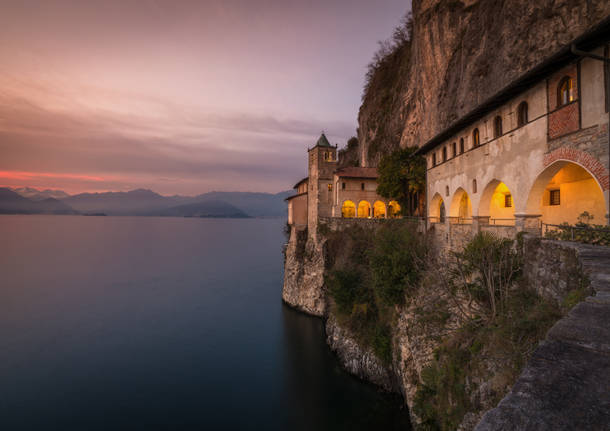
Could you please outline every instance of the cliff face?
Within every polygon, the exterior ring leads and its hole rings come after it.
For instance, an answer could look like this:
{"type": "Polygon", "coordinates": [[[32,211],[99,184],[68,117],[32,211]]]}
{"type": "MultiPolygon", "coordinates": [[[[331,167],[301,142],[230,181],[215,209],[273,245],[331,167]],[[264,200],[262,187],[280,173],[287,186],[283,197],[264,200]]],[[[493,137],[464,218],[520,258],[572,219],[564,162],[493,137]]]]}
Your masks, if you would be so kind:
{"type": "MultiPolygon", "coordinates": [[[[447,1],[437,0],[413,0],[413,35],[409,48],[401,51],[392,63],[392,70],[379,70],[378,75],[392,75],[384,79],[397,93],[390,102],[373,94],[366,94],[359,115],[360,154],[365,164],[376,164],[382,154],[390,151],[398,145],[404,146],[421,145],[459,118],[493,95],[519,76],[551,55],[610,14],[610,2],[603,0],[542,0],[534,2],[522,0],[447,1]],[[386,138],[382,143],[376,138],[381,134],[386,138]]],[[[371,91],[379,91],[374,85],[371,91]]]]}

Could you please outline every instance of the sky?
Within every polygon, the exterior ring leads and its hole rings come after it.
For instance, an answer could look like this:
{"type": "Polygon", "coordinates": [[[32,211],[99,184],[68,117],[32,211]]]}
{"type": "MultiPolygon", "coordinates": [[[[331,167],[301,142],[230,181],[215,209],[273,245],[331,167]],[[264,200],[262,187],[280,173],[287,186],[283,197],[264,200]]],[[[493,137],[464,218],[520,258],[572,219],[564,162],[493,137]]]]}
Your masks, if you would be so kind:
{"type": "Polygon", "coordinates": [[[331,143],[341,146],[355,133],[366,67],[377,48],[378,41],[388,38],[410,6],[409,0],[144,0],[94,1],[72,0],[0,0],[0,186],[62,189],[69,193],[130,190],[144,187],[166,195],[194,195],[214,190],[278,192],[289,188],[306,173],[306,153],[324,129],[331,143]]]}

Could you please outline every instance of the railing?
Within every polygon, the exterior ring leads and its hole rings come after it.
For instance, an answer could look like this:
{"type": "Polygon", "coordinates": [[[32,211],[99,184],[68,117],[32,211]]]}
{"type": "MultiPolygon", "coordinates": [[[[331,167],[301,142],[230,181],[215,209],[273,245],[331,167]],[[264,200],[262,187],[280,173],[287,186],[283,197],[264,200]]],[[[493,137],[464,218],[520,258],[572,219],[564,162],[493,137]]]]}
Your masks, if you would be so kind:
{"type": "Polygon", "coordinates": [[[490,218],[489,223],[489,225],[504,226],[514,226],[515,224],[515,218],[490,218]]]}
{"type": "Polygon", "coordinates": [[[610,246],[610,226],[595,225],[593,226],[582,223],[577,225],[571,225],[565,224],[559,225],[542,223],[542,232],[544,237],[547,238],[559,240],[581,242],[590,244],[605,245],[610,246]]]}
{"type": "Polygon", "coordinates": [[[470,217],[471,218],[464,217],[460,217],[451,216],[446,218],[448,219],[450,224],[457,224],[461,225],[472,224],[473,219],[470,217]]]}

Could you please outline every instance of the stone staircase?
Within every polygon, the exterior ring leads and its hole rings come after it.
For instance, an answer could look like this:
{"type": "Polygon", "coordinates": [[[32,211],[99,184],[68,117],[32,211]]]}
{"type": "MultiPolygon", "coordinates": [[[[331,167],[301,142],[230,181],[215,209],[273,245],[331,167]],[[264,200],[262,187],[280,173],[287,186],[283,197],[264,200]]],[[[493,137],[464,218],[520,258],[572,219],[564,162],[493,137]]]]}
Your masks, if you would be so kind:
{"type": "Polygon", "coordinates": [[[487,412],[476,427],[474,431],[509,430],[531,431],[554,430],[610,430],[610,247],[595,246],[573,243],[562,243],[576,250],[580,262],[591,283],[594,294],[576,306],[550,329],[545,340],[537,347],[511,391],[495,408],[487,412]]]}

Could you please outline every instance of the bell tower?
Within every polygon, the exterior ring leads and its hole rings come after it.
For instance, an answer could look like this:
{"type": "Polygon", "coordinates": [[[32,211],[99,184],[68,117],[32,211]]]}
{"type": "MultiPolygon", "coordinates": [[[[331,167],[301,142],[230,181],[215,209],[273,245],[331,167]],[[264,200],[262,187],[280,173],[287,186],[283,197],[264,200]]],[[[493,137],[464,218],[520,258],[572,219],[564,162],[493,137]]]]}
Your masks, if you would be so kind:
{"type": "Polygon", "coordinates": [[[322,133],[315,146],[308,150],[308,172],[309,176],[308,193],[308,224],[310,231],[310,235],[316,232],[318,217],[331,217],[332,207],[333,189],[332,178],[337,166],[337,147],[330,144],[324,133],[322,133]]]}

